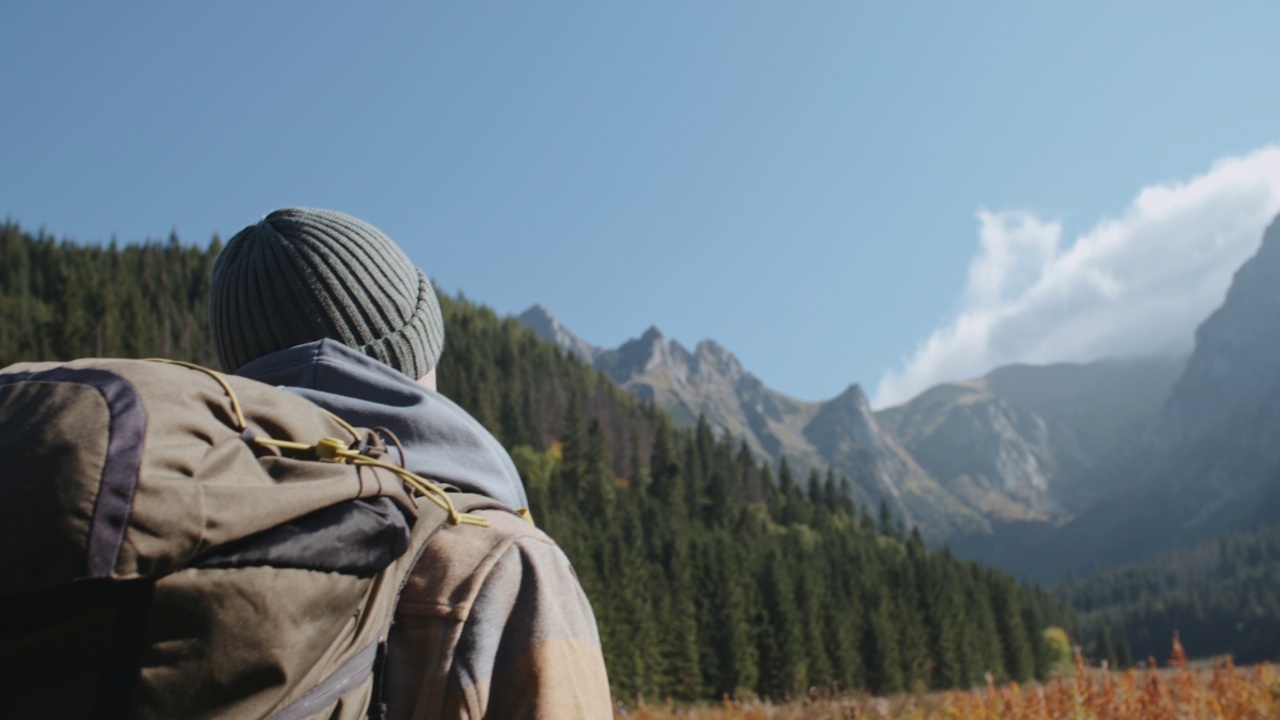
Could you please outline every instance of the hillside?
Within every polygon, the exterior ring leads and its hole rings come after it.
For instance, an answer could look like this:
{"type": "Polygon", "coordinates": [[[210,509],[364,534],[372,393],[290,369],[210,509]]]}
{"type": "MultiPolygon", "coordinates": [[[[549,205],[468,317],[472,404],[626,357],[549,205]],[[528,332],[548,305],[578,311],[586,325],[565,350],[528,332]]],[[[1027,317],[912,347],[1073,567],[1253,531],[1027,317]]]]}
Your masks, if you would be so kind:
{"type": "MultiPolygon", "coordinates": [[[[666,415],[614,385],[608,377],[523,328],[518,322],[461,300],[441,298],[449,337],[439,369],[440,388],[483,422],[510,449],[529,491],[534,518],[568,553],[597,614],[614,693],[618,698],[719,698],[726,694],[798,698],[810,688],[864,688],[883,693],[920,685],[938,688],[973,686],[989,671],[1000,680],[1042,677],[1049,667],[1041,632],[1048,624],[1072,628],[1072,617],[1048,592],[1020,585],[1008,575],[927,549],[919,535],[905,533],[889,518],[873,521],[866,506],[856,506],[834,473],[803,487],[788,464],[763,463],[733,435],[715,435],[707,424],[677,430],[666,415]]],[[[177,241],[95,249],[30,235],[7,223],[0,232],[0,361],[60,359],[96,354],[163,354],[210,363],[203,302],[209,269],[221,243],[200,251],[177,241]]],[[[866,404],[850,396],[854,410],[866,404]]]]}
{"type": "Polygon", "coordinates": [[[1134,658],[1161,657],[1173,632],[1179,632],[1184,643],[1201,655],[1233,654],[1237,661],[1245,664],[1280,658],[1280,527],[1228,534],[1215,540],[1167,552],[1152,563],[1111,568],[1089,578],[1067,582],[1059,588],[1059,595],[1078,610],[1084,638],[1095,638],[1105,629],[1116,645],[1128,645],[1134,658]]]}

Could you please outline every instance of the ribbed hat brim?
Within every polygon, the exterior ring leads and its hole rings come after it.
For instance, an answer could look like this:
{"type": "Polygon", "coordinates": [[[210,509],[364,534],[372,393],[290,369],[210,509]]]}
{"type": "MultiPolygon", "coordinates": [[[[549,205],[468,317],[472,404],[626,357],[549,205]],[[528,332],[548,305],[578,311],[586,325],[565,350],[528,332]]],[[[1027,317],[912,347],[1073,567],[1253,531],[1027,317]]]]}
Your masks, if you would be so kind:
{"type": "Polygon", "coordinates": [[[210,294],[210,320],[219,359],[225,369],[233,370],[262,355],[328,337],[362,351],[414,378],[425,375],[437,362],[444,345],[444,330],[437,297],[426,275],[409,261],[397,245],[374,227],[355,218],[332,211],[289,208],[276,211],[232,237],[215,263],[210,294]]]}

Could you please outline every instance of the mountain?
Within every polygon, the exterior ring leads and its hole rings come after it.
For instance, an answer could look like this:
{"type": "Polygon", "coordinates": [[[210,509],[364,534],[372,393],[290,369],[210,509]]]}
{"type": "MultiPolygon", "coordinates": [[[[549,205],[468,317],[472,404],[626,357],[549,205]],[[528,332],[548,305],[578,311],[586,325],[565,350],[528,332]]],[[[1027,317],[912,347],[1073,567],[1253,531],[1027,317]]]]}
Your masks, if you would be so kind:
{"type": "Polygon", "coordinates": [[[1032,413],[1043,420],[1048,430],[1049,450],[1058,468],[1049,490],[1054,503],[1067,515],[1072,515],[1135,483],[1134,468],[1146,461],[1160,444],[1159,433],[1162,408],[1188,361],[1185,356],[1103,359],[1089,363],[1062,363],[1042,366],[1012,365],[994,369],[984,379],[993,392],[1021,412],[1032,413]]]}
{"type": "Polygon", "coordinates": [[[1223,304],[1198,327],[1194,350],[1164,407],[1161,426],[1162,452],[1140,484],[1120,499],[1130,512],[1101,507],[1080,516],[1081,532],[1094,529],[1099,535],[1127,540],[1128,553],[1108,555],[1108,561],[1142,559],[1168,547],[1209,539],[1233,529],[1280,522],[1280,263],[1280,217],[1265,231],[1259,251],[1236,272],[1223,304]]]}
{"type": "Polygon", "coordinates": [[[713,341],[702,341],[692,353],[654,328],[614,350],[598,351],[569,333],[543,308],[530,309],[523,323],[607,373],[617,384],[669,411],[681,423],[693,424],[700,415],[725,432],[742,438],[756,454],[776,460],[785,456],[800,472],[833,470],[853,480],[855,500],[865,504],[886,503],[933,542],[949,541],[956,553],[1042,580],[1056,580],[1070,569],[1087,573],[1100,564],[1142,560],[1175,545],[1211,538],[1230,528],[1280,521],[1280,334],[1280,223],[1268,227],[1258,253],[1239,269],[1222,306],[1197,329],[1194,353],[1188,358],[1136,358],[1041,366],[1013,365],[995,369],[982,378],[939,384],[900,406],[872,413],[858,385],[827,402],[807,403],[771,390],[744,369],[733,355],[713,341]]]}
{"type": "Polygon", "coordinates": [[[936,543],[959,537],[989,535],[994,523],[1026,522],[1058,524],[1127,483],[1124,460],[1128,448],[1143,447],[1185,359],[1150,359],[1000,368],[977,380],[940,384],[901,406],[873,413],[858,384],[826,402],[804,402],[772,390],[743,368],[738,358],[714,341],[704,340],[691,351],[654,328],[612,350],[600,350],[572,334],[544,306],[534,306],[520,316],[520,322],[565,351],[594,365],[621,387],[667,411],[680,425],[692,426],[701,415],[716,428],[744,441],[753,452],[776,462],[785,456],[801,476],[830,469],[852,480],[854,500],[873,507],[884,501],[909,525],[919,525],[925,537],[936,543]]]}
{"type": "Polygon", "coordinates": [[[896,436],[915,459],[953,495],[987,517],[1009,520],[1047,520],[1061,513],[1050,494],[1050,484],[1058,468],[1050,448],[1048,426],[1041,417],[1029,412],[1021,412],[992,391],[983,380],[942,384],[931,388],[904,405],[878,412],[878,420],[896,436]]]}
{"type": "Polygon", "coordinates": [[[596,350],[563,327],[544,307],[534,306],[520,316],[521,323],[565,351],[593,364],[623,388],[667,411],[679,425],[693,426],[701,416],[720,431],[742,440],[757,455],[777,462],[784,456],[802,478],[811,473],[824,473],[829,468],[852,480],[854,501],[874,507],[885,501],[908,525],[918,525],[926,538],[937,542],[956,533],[986,530],[986,519],[944,490],[880,424],[871,410],[863,390],[855,384],[829,402],[804,402],[770,389],[743,368],[738,358],[714,341],[703,340],[691,351],[654,328],[612,350],[596,350]]]}
{"type": "Polygon", "coordinates": [[[621,386],[667,410],[679,424],[692,425],[703,414],[709,422],[742,439],[757,453],[772,456],[791,450],[798,457],[804,454],[794,441],[795,432],[788,429],[795,419],[812,412],[808,405],[768,389],[754,376],[744,371],[737,358],[713,341],[701,341],[691,353],[676,341],[667,341],[659,329],[651,327],[638,339],[630,340],[615,350],[602,352],[594,364],[621,386]]]}
{"type": "Polygon", "coordinates": [[[1280,217],[1266,230],[1259,251],[1237,271],[1222,306],[1197,328],[1195,349],[1166,406],[1166,420],[1171,439],[1196,441],[1222,434],[1224,426],[1236,423],[1242,417],[1274,405],[1268,396],[1280,385],[1280,217]]]}
{"type": "Polygon", "coordinates": [[[1163,404],[1186,362],[1183,358],[1145,358],[1038,366],[1012,365],[995,369],[981,379],[937,385],[902,405],[877,412],[877,418],[927,471],[965,503],[992,520],[1061,522],[1133,482],[1126,468],[1130,455],[1150,448],[1163,404]]]}
{"type": "Polygon", "coordinates": [[[925,537],[937,540],[962,532],[982,531],[990,527],[982,515],[959,501],[940,485],[891,434],[880,426],[860,386],[855,384],[834,399],[817,405],[812,417],[804,426],[803,434],[817,453],[820,462],[853,479],[869,498],[883,500],[899,511],[907,522],[918,525],[925,537]]]}
{"type": "Polygon", "coordinates": [[[1179,531],[1189,537],[1206,538],[1235,527],[1280,521],[1280,414],[1280,217],[1266,229],[1258,252],[1237,271],[1222,306],[1198,326],[1194,351],[1164,408],[1164,429],[1169,451],[1152,479],[1149,494],[1175,502],[1165,522],[1176,522],[1179,531]]]}
{"type": "MultiPolygon", "coordinates": [[[[1137,434],[1126,434],[1104,424],[1106,414],[1076,425],[1089,443],[1083,456],[1102,458],[1084,482],[1093,499],[1058,529],[1018,522],[995,526],[993,535],[963,537],[951,545],[960,557],[977,558],[1029,578],[1053,582],[1068,573],[1089,574],[1100,567],[1148,560],[1171,548],[1210,540],[1227,532],[1280,523],[1280,353],[1280,222],[1279,218],[1265,231],[1259,251],[1238,270],[1222,305],[1198,326],[1194,350],[1159,408],[1155,421],[1145,420],[1137,434]],[[1113,433],[1124,441],[1107,440],[1113,433]]],[[[1118,411],[1150,408],[1151,393],[1164,381],[1149,369],[1131,373],[1098,394],[1118,411]],[[1132,393],[1144,383],[1149,386],[1137,396],[1132,393]]]]}
{"type": "Polygon", "coordinates": [[[576,336],[561,324],[546,307],[540,304],[535,304],[519,316],[518,321],[521,325],[531,328],[537,335],[572,355],[590,364],[601,351],[576,336]]]}

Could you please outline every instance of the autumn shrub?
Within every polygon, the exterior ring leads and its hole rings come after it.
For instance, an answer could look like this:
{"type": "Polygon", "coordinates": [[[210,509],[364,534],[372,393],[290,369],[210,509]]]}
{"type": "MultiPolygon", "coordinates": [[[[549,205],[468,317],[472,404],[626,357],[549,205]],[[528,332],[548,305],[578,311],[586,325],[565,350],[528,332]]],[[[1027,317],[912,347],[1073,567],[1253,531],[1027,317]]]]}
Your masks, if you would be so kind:
{"type": "Polygon", "coordinates": [[[1073,658],[1074,671],[1043,684],[997,686],[989,676],[986,687],[958,692],[901,694],[889,697],[875,697],[863,694],[780,705],[758,700],[738,703],[727,698],[716,705],[679,707],[669,704],[660,708],[638,708],[620,711],[618,717],[660,720],[677,717],[700,720],[797,720],[801,718],[860,718],[880,720],[1052,720],[1077,717],[1082,720],[1180,720],[1184,718],[1211,718],[1215,720],[1263,720],[1280,717],[1280,670],[1267,662],[1248,668],[1237,668],[1229,656],[1198,668],[1192,668],[1179,639],[1175,636],[1168,660],[1163,668],[1152,658],[1144,669],[1129,668],[1119,672],[1105,667],[1088,667],[1077,649],[1073,658]]]}

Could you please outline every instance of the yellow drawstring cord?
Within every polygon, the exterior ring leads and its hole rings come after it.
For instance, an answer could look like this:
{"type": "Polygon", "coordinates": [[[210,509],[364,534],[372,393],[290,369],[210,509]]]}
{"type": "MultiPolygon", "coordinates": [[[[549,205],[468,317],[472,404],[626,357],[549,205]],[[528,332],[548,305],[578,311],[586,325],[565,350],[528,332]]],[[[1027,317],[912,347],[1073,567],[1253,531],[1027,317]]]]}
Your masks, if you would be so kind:
{"type": "MultiPolygon", "coordinates": [[[[404,468],[371,458],[349,448],[338,439],[325,437],[312,446],[300,442],[281,440],[264,436],[255,436],[251,439],[256,444],[314,454],[319,460],[380,468],[392,472],[413,491],[431,500],[447,512],[452,524],[469,524],[487,527],[491,523],[486,519],[476,515],[459,512],[446,492],[434,483],[404,468]]],[[[149,360],[177,365],[200,371],[212,377],[222,388],[229,398],[237,428],[243,433],[248,427],[238,399],[233,389],[222,374],[194,363],[162,358],[153,358],[149,360]]],[[[360,440],[360,435],[351,425],[326,409],[326,414],[350,433],[355,440],[360,440]]]]}
{"type": "Polygon", "coordinates": [[[256,437],[252,440],[258,444],[311,453],[323,461],[375,467],[387,470],[398,476],[408,486],[419,494],[430,499],[447,512],[452,524],[470,524],[488,527],[490,523],[483,517],[459,512],[453,504],[447,493],[433,483],[414,473],[398,466],[368,457],[348,448],[338,439],[327,437],[312,445],[263,437],[256,437]]]}
{"type": "Polygon", "coordinates": [[[223,389],[229,398],[237,428],[243,432],[248,426],[237,397],[231,387],[222,374],[194,363],[164,358],[147,358],[151,361],[177,365],[200,371],[212,377],[223,389]]]}

